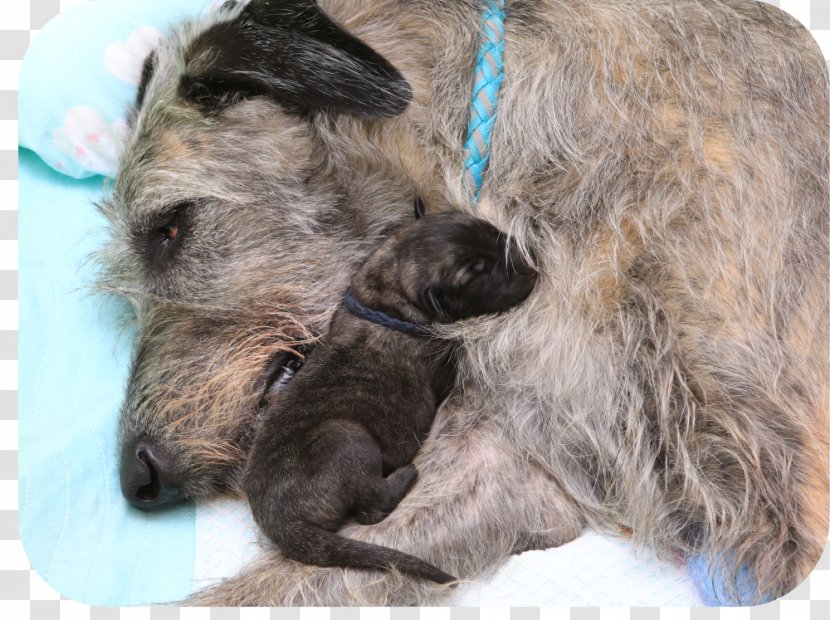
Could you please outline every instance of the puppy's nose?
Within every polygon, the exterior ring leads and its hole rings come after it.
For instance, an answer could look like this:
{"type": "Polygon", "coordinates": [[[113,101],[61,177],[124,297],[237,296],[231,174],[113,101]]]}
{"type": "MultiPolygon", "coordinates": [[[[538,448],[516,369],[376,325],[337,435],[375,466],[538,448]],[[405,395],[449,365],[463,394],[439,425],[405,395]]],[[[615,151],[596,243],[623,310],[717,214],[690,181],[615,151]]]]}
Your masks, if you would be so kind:
{"type": "Polygon", "coordinates": [[[183,494],[173,480],[171,463],[161,450],[146,440],[142,439],[132,446],[125,448],[121,455],[120,478],[122,494],[131,505],[144,510],[152,510],[175,503],[183,498],[183,494]]]}
{"type": "Polygon", "coordinates": [[[536,270],[526,261],[516,245],[511,245],[507,259],[508,270],[511,276],[517,276],[531,278],[535,278],[537,274],[536,270]]]}
{"type": "Polygon", "coordinates": [[[522,278],[535,279],[538,274],[535,269],[525,262],[519,261],[513,265],[513,271],[515,276],[522,278]]]}

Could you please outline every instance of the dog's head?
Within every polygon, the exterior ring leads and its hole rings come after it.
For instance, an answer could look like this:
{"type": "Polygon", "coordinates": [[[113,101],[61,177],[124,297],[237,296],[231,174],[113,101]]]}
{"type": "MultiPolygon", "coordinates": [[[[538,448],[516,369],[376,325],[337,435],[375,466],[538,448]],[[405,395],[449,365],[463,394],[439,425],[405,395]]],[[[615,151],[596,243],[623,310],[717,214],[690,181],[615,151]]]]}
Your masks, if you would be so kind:
{"type": "MultiPolygon", "coordinates": [[[[152,509],[183,497],[199,497],[235,485],[246,454],[245,441],[262,401],[283,384],[297,360],[292,350],[325,328],[335,304],[367,252],[410,216],[413,179],[397,162],[386,166],[375,150],[361,149],[366,133],[383,134],[390,124],[409,122],[399,117],[412,97],[408,82],[385,58],[331,20],[312,0],[254,0],[227,6],[206,19],[182,26],[146,60],[136,103],[130,119],[131,130],[111,195],[101,207],[111,223],[111,241],[102,254],[102,288],[119,292],[131,302],[137,321],[136,347],[120,423],[122,492],[134,505],[152,509]],[[347,127],[352,133],[331,131],[335,124],[347,127]]],[[[371,28],[382,31],[389,17],[370,15],[371,28]]]]}
{"type": "Polygon", "coordinates": [[[432,322],[451,322],[469,317],[503,311],[523,301],[531,293],[537,278],[537,273],[515,243],[490,223],[467,214],[455,213],[433,215],[419,219],[393,240],[399,282],[407,299],[432,322]]]}

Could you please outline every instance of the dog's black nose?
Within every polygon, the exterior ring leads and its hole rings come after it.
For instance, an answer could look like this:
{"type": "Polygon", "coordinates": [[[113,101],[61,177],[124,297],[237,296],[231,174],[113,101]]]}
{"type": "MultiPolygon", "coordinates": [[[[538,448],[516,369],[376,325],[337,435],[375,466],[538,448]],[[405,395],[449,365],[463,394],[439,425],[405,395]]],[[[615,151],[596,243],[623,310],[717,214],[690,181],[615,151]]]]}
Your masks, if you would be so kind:
{"type": "Polygon", "coordinates": [[[135,444],[124,449],[121,456],[120,471],[120,478],[122,494],[129,503],[138,508],[146,510],[155,509],[172,504],[182,499],[183,495],[172,478],[172,470],[169,461],[159,449],[146,440],[140,440],[135,444]]]}

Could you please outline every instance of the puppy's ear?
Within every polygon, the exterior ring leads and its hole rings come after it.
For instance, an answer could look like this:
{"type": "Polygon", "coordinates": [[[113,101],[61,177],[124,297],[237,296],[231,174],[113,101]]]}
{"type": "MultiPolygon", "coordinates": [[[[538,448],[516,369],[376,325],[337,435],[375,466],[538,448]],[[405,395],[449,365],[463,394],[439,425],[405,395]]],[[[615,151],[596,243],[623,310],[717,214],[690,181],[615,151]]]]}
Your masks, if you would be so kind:
{"type": "Polygon", "coordinates": [[[416,219],[420,219],[424,217],[426,213],[426,208],[424,202],[420,196],[416,196],[414,203],[414,210],[416,219]]]}
{"type": "Polygon", "coordinates": [[[231,20],[215,24],[194,39],[189,49],[187,69],[179,86],[180,95],[207,109],[216,109],[248,97],[260,95],[270,96],[281,103],[303,109],[328,109],[367,118],[387,118],[401,114],[411,99],[411,88],[399,71],[367,45],[344,30],[323,13],[314,0],[252,0],[231,20]]]}

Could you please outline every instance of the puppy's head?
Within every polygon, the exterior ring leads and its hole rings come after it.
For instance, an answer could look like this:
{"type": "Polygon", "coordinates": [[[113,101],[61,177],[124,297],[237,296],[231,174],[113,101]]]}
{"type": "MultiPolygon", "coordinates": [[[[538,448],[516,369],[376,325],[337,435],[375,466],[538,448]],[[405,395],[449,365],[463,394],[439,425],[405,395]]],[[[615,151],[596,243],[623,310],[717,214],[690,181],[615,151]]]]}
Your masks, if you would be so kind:
{"type": "Polygon", "coordinates": [[[453,213],[432,215],[420,219],[409,227],[399,236],[396,252],[399,280],[406,298],[432,322],[450,322],[478,315],[500,312],[520,303],[530,294],[538,274],[523,257],[514,243],[508,243],[505,235],[488,222],[465,214],[453,213]]]}

